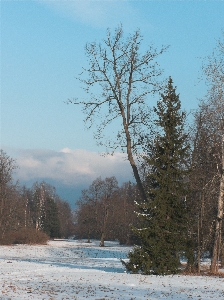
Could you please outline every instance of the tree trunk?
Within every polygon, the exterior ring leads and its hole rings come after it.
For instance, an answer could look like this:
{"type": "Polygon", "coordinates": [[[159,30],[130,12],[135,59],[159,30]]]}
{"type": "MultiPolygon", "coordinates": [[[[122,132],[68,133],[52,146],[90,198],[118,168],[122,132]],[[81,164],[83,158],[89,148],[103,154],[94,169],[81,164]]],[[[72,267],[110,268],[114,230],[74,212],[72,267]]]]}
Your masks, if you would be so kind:
{"type": "Polygon", "coordinates": [[[136,165],[135,164],[133,159],[129,159],[129,161],[131,165],[133,172],[137,185],[141,200],[144,201],[146,201],[146,195],[143,187],[142,182],[140,178],[138,170],[136,165]]]}
{"type": "Polygon", "coordinates": [[[201,253],[200,236],[200,214],[198,217],[198,245],[197,260],[197,270],[199,275],[201,271],[201,270],[200,266],[201,267],[200,263],[201,253]]]}
{"type": "Polygon", "coordinates": [[[90,240],[90,228],[88,231],[88,238],[87,243],[88,243],[92,242],[90,240]]]}
{"type": "Polygon", "coordinates": [[[106,227],[108,216],[108,209],[107,206],[105,209],[105,213],[103,223],[101,234],[101,236],[100,247],[104,247],[105,245],[104,243],[105,239],[105,235],[106,227]]]}
{"type": "Polygon", "coordinates": [[[104,241],[105,237],[104,230],[101,234],[101,236],[100,247],[104,247],[105,246],[104,241]]]}
{"type": "Polygon", "coordinates": [[[220,187],[218,201],[218,211],[216,220],[215,235],[214,240],[212,257],[210,271],[214,274],[218,272],[218,264],[221,245],[221,231],[223,215],[223,209],[224,189],[224,135],[223,133],[222,140],[222,160],[221,162],[222,166],[221,170],[220,187]]]}
{"type": "Polygon", "coordinates": [[[146,196],[144,188],[139,174],[138,169],[135,163],[132,151],[131,137],[130,134],[124,112],[122,107],[121,112],[121,113],[123,120],[123,124],[125,132],[127,144],[127,151],[128,159],[131,165],[136,182],[140,196],[140,197],[142,201],[146,201],[146,196]]]}

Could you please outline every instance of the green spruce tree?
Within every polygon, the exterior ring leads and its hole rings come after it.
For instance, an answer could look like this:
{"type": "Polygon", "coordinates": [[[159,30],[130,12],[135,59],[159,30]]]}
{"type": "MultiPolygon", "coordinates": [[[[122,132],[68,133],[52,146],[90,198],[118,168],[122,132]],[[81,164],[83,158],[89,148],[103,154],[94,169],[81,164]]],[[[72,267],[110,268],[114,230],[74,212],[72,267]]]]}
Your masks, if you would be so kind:
{"type": "Polygon", "coordinates": [[[185,197],[187,192],[186,175],[187,174],[186,161],[188,157],[189,147],[187,141],[187,137],[184,131],[185,115],[181,110],[181,104],[171,78],[169,78],[165,91],[157,105],[155,112],[157,116],[155,123],[158,127],[158,134],[153,143],[148,146],[148,154],[145,160],[148,172],[146,177],[145,186],[147,195],[147,199],[143,202],[138,203],[139,210],[138,217],[142,228],[134,229],[141,242],[139,246],[135,246],[133,250],[129,254],[129,262],[124,263],[127,269],[133,273],[137,273],[161,275],[178,273],[180,265],[180,261],[179,257],[180,251],[184,249],[187,222],[185,197]]]}
{"type": "Polygon", "coordinates": [[[61,236],[60,229],[60,225],[58,208],[53,198],[48,195],[46,198],[45,203],[45,214],[43,220],[43,231],[51,238],[60,238],[61,236]]]}

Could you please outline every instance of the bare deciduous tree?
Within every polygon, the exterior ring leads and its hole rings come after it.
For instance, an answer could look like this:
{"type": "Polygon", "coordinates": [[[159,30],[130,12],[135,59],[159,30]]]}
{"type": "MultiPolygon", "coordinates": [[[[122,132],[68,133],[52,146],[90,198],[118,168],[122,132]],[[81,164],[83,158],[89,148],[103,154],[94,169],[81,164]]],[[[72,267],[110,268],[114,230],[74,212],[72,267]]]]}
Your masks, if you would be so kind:
{"type": "Polygon", "coordinates": [[[79,225],[83,225],[86,229],[82,232],[88,236],[88,242],[90,239],[90,235],[93,235],[94,232],[99,234],[100,238],[100,246],[104,247],[104,241],[107,234],[108,224],[108,219],[110,214],[112,210],[112,205],[114,194],[118,189],[118,183],[115,177],[106,178],[103,180],[99,177],[91,184],[88,190],[83,190],[82,195],[80,199],[77,203],[79,207],[79,212],[77,216],[77,221],[79,221],[79,225]]]}
{"type": "Polygon", "coordinates": [[[100,178],[95,179],[88,189],[82,191],[82,195],[77,203],[78,208],[74,211],[75,223],[75,233],[78,238],[87,238],[89,243],[91,239],[101,239],[101,246],[104,246],[104,239],[106,238],[110,240],[118,240],[122,244],[130,244],[134,242],[134,236],[130,225],[137,225],[137,216],[135,212],[136,208],[134,202],[136,199],[136,185],[129,182],[124,184],[120,187],[118,187],[116,177],[111,177],[104,180],[100,178]]]}
{"type": "Polygon", "coordinates": [[[149,94],[153,94],[161,90],[162,83],[158,80],[162,73],[156,60],[158,56],[168,48],[163,46],[158,52],[152,45],[144,54],[140,54],[140,48],[142,40],[139,30],[125,39],[123,35],[123,30],[121,26],[115,30],[114,34],[108,29],[106,38],[102,44],[90,43],[85,46],[89,67],[83,69],[82,77],[78,79],[84,84],[84,89],[90,97],[86,100],[80,102],[76,99],[68,101],[75,104],[82,104],[88,126],[91,127],[93,123],[97,125],[97,129],[95,134],[98,144],[105,145],[108,149],[113,151],[120,147],[127,152],[127,156],[132,168],[133,172],[139,191],[142,200],[146,199],[146,197],[134,156],[138,149],[142,144],[143,140],[149,133],[150,110],[147,102],[149,94]],[[120,126],[117,131],[117,137],[107,139],[103,133],[105,127],[111,126],[111,134],[117,126],[120,126]]]}
{"type": "Polygon", "coordinates": [[[195,244],[197,244],[197,269],[200,274],[200,259],[206,251],[212,252],[215,222],[217,211],[217,202],[219,191],[221,164],[220,156],[221,154],[221,132],[219,129],[221,113],[216,105],[219,103],[212,101],[212,102],[207,99],[201,103],[198,110],[195,114],[195,119],[194,123],[195,127],[195,131],[193,139],[194,143],[192,155],[192,170],[190,175],[191,191],[191,196],[189,200],[193,202],[190,205],[191,209],[190,218],[190,231],[192,234],[192,238],[197,236],[197,241],[195,238],[195,244]]]}
{"type": "Polygon", "coordinates": [[[7,155],[3,150],[0,150],[0,238],[4,238],[3,237],[5,233],[10,227],[14,225],[13,221],[11,221],[15,219],[16,206],[15,203],[17,202],[19,198],[17,189],[17,185],[13,184],[12,175],[14,170],[17,167],[14,160],[7,155]]]}
{"type": "Polygon", "coordinates": [[[221,39],[219,40],[218,45],[211,56],[207,60],[205,64],[203,69],[206,76],[206,81],[209,85],[208,96],[208,108],[209,114],[207,114],[206,118],[209,119],[213,127],[211,129],[214,133],[219,139],[215,142],[218,146],[219,152],[216,153],[216,157],[219,161],[219,164],[217,164],[217,168],[219,171],[220,182],[219,187],[219,194],[217,204],[217,214],[215,223],[215,230],[213,246],[211,266],[211,272],[215,274],[218,270],[218,262],[220,250],[221,242],[221,232],[223,216],[224,188],[224,174],[223,170],[224,166],[224,123],[224,40],[222,40],[224,37],[224,31],[221,39]],[[216,133],[219,132],[219,135],[216,133]]]}

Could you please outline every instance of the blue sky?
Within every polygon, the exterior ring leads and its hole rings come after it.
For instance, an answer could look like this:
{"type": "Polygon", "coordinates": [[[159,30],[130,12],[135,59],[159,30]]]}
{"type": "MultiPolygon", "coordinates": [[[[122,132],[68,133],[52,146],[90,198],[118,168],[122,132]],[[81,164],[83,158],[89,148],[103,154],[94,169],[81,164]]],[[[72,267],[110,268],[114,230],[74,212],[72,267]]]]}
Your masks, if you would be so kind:
{"type": "Polygon", "coordinates": [[[93,1],[7,1],[1,0],[1,147],[8,153],[16,158],[20,167],[18,175],[24,182],[44,178],[62,185],[78,189],[90,183],[94,176],[106,176],[117,175],[122,180],[131,178],[131,171],[126,161],[123,173],[115,168],[122,160],[119,153],[114,158],[113,163],[107,158],[100,158],[98,154],[106,149],[96,146],[92,130],[86,131],[83,121],[84,116],[80,107],[65,104],[66,99],[85,96],[76,78],[86,64],[84,47],[87,42],[100,41],[104,38],[108,27],[113,29],[122,22],[125,34],[133,33],[139,27],[143,36],[143,50],[152,43],[158,48],[164,45],[170,45],[169,50],[159,58],[159,62],[164,71],[164,77],[172,76],[181,100],[183,108],[189,111],[197,108],[198,100],[206,94],[206,87],[202,80],[200,83],[202,58],[211,54],[224,28],[224,1],[93,1]],[[62,164],[72,166],[70,171],[58,169],[58,165],[62,164]],[[76,175],[72,180],[68,180],[70,174],[76,175]]]}

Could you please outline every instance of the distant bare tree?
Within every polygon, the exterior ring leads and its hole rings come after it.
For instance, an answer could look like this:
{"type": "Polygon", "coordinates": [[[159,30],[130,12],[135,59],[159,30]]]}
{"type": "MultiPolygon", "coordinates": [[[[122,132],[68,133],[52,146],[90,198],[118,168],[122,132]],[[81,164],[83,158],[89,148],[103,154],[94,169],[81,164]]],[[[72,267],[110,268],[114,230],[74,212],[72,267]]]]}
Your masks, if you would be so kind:
{"type": "Polygon", "coordinates": [[[63,200],[58,196],[56,194],[56,200],[55,200],[58,210],[58,214],[59,218],[60,226],[61,237],[66,238],[71,237],[73,234],[74,236],[74,228],[73,217],[72,213],[71,208],[68,202],[63,200]]]}
{"type": "Polygon", "coordinates": [[[109,220],[110,224],[111,231],[113,232],[113,238],[119,240],[120,244],[125,244],[130,245],[137,241],[134,235],[132,228],[133,226],[137,226],[138,222],[137,213],[138,207],[136,207],[135,202],[137,199],[137,189],[136,185],[130,182],[126,182],[120,187],[114,198],[112,203],[113,207],[113,214],[109,220]]]}
{"type": "Polygon", "coordinates": [[[0,238],[3,238],[6,231],[10,229],[14,225],[16,216],[17,208],[16,204],[19,199],[18,187],[13,182],[12,178],[13,172],[17,167],[15,161],[11,158],[2,150],[0,150],[0,238]]]}
{"type": "Polygon", "coordinates": [[[108,219],[112,209],[114,194],[118,189],[118,183],[115,177],[106,178],[103,181],[100,177],[93,181],[88,190],[83,190],[82,195],[80,199],[77,203],[79,207],[77,216],[77,220],[79,223],[79,231],[80,229],[80,225],[86,229],[80,231],[88,236],[88,241],[90,240],[90,236],[94,234],[98,233],[100,237],[100,246],[104,246],[105,237],[106,237],[108,229],[108,219]]]}
{"type": "Polygon", "coordinates": [[[100,246],[103,246],[105,238],[112,240],[118,240],[122,244],[132,244],[134,241],[134,235],[132,231],[131,225],[133,226],[137,224],[137,216],[135,212],[136,208],[134,202],[137,196],[137,188],[135,184],[129,182],[125,183],[120,187],[118,187],[116,177],[111,177],[104,180],[100,178],[95,179],[88,189],[82,191],[82,195],[77,203],[78,208],[74,211],[75,223],[75,233],[78,238],[87,238],[89,243],[92,238],[101,239],[100,246]]]}

